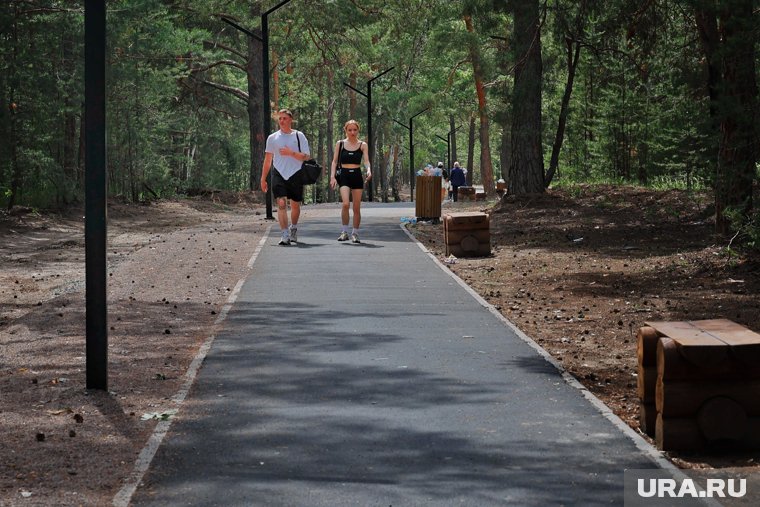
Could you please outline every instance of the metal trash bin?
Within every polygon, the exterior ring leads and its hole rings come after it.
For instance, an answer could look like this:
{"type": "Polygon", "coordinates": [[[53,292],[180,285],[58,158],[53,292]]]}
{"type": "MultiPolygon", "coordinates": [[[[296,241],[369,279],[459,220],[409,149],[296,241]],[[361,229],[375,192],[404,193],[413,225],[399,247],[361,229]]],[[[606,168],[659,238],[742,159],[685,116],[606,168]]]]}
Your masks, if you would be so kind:
{"type": "Polygon", "coordinates": [[[429,220],[438,223],[441,217],[441,200],[442,176],[417,176],[415,180],[415,198],[416,202],[415,211],[417,220],[429,220]]]}

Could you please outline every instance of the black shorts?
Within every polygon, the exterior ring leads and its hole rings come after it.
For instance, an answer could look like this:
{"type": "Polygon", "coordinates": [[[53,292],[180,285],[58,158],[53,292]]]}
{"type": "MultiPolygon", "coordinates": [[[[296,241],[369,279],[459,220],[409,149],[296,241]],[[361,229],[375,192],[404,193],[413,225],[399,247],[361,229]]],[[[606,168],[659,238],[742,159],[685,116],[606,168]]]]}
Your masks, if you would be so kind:
{"type": "Polygon", "coordinates": [[[287,180],[285,180],[279,172],[275,168],[272,174],[272,195],[276,198],[286,197],[299,203],[303,201],[303,186],[300,182],[299,174],[297,173],[287,180]]]}
{"type": "Polygon", "coordinates": [[[340,168],[336,179],[338,183],[339,187],[347,186],[352,189],[363,189],[364,183],[361,168],[351,168],[353,169],[340,168]]]}

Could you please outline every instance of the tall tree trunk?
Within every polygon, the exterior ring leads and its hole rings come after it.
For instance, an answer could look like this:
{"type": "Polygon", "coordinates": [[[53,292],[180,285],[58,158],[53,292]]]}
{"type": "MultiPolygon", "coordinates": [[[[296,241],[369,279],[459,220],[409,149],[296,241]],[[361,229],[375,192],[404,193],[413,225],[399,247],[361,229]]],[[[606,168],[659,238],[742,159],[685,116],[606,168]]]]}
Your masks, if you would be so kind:
{"type": "MultiPolygon", "coordinates": [[[[247,85],[248,97],[247,108],[249,127],[250,164],[249,173],[249,191],[259,191],[261,171],[263,164],[266,139],[269,133],[265,131],[263,124],[265,118],[271,118],[271,104],[264,104],[264,86],[269,86],[268,76],[261,75],[263,62],[262,43],[252,37],[247,37],[248,43],[248,58],[246,62],[247,85]]],[[[251,16],[255,18],[260,15],[260,4],[253,3],[251,9],[251,16]]]]}
{"type": "MultiPolygon", "coordinates": [[[[353,89],[349,89],[349,119],[356,119],[356,110],[357,104],[356,93],[353,89]]],[[[349,83],[352,88],[357,89],[357,76],[355,72],[352,72],[349,77],[349,83]]]]}
{"type": "Polygon", "coordinates": [[[475,135],[475,117],[473,113],[470,116],[468,136],[468,147],[467,166],[467,170],[466,181],[468,186],[472,186],[473,177],[474,157],[475,135]]]}
{"type": "Polygon", "coordinates": [[[506,124],[505,126],[504,124],[502,132],[500,146],[500,159],[501,177],[506,180],[511,162],[511,134],[506,124]]]}
{"type": "Polygon", "coordinates": [[[272,58],[271,62],[272,70],[272,79],[273,83],[272,94],[273,111],[278,111],[280,108],[279,104],[280,102],[280,86],[279,63],[279,57],[278,53],[274,50],[272,50],[272,58]]]}
{"type": "Polygon", "coordinates": [[[581,42],[567,39],[567,59],[568,71],[566,84],[561,104],[557,129],[551,155],[550,165],[545,178],[544,185],[548,188],[558,167],[559,156],[562,147],[569,110],[569,104],[572,92],[577,65],[580,57],[581,47],[581,42]]]}
{"type": "MultiPolygon", "coordinates": [[[[335,98],[330,98],[328,103],[326,115],[327,117],[326,138],[327,154],[327,164],[328,180],[334,153],[334,147],[335,143],[333,139],[334,125],[334,111],[336,100],[335,98]]],[[[328,202],[333,202],[335,199],[335,194],[333,189],[328,186],[328,202]]],[[[333,74],[331,70],[328,75],[331,81],[333,77],[333,74]]]]}
{"type": "Polygon", "coordinates": [[[726,214],[729,209],[736,209],[746,217],[753,210],[752,189],[758,155],[758,143],[756,129],[757,105],[757,87],[755,69],[754,31],[757,16],[753,13],[753,0],[722,0],[717,10],[700,3],[695,10],[701,40],[708,64],[708,91],[710,95],[711,113],[715,115],[715,123],[719,125],[718,152],[715,182],[716,233],[721,234],[730,234],[731,225],[726,214]]]}
{"type": "MultiPolygon", "coordinates": [[[[451,135],[450,139],[451,159],[450,163],[452,167],[455,161],[458,161],[457,153],[456,132],[455,118],[452,113],[449,117],[449,123],[451,135]]],[[[448,168],[451,169],[451,167],[448,168]]]]}
{"type": "Polygon", "coordinates": [[[400,202],[401,200],[399,189],[400,188],[399,173],[403,171],[403,167],[400,161],[399,153],[400,149],[399,143],[395,143],[392,148],[392,162],[391,187],[391,192],[395,202],[400,202]]]}
{"type": "MultiPolygon", "coordinates": [[[[68,203],[68,189],[77,184],[77,172],[76,163],[77,143],[76,128],[77,120],[75,112],[77,111],[77,103],[69,90],[65,90],[63,127],[64,125],[62,166],[64,175],[64,184],[61,189],[64,203],[68,203]]],[[[62,36],[62,48],[63,68],[66,75],[73,75],[75,66],[73,42],[71,35],[68,30],[62,36]]]]}
{"type": "Polygon", "coordinates": [[[514,74],[514,90],[512,104],[512,158],[509,170],[508,185],[508,194],[518,195],[532,193],[540,193],[544,191],[544,178],[541,113],[541,100],[542,66],[539,15],[539,0],[521,0],[513,3],[514,13],[514,44],[516,59],[514,74]]]}
{"type": "Polygon", "coordinates": [[[84,179],[85,173],[84,169],[85,147],[85,107],[83,102],[80,111],[79,134],[79,138],[77,158],[77,180],[79,188],[84,189],[84,179]]]}
{"type": "Polygon", "coordinates": [[[11,106],[10,121],[10,140],[9,138],[11,157],[11,170],[12,174],[10,192],[7,208],[9,210],[13,208],[18,198],[21,188],[21,170],[18,159],[18,148],[17,121],[16,116],[17,116],[15,100],[15,91],[12,86],[10,93],[10,102],[11,106]]]}
{"type": "MultiPolygon", "coordinates": [[[[480,59],[480,53],[478,48],[473,41],[469,46],[469,52],[472,63],[478,101],[478,112],[480,120],[479,139],[480,137],[480,163],[481,181],[483,185],[486,196],[491,195],[495,189],[491,156],[490,151],[489,126],[485,89],[483,81],[484,75],[480,59]]],[[[467,31],[471,34],[475,34],[471,16],[465,14],[464,19],[467,31]]]]}
{"type": "MultiPolygon", "coordinates": [[[[326,133],[324,122],[320,121],[318,123],[318,140],[316,153],[312,152],[312,156],[324,167],[329,167],[330,164],[326,165],[324,157],[323,158],[326,133]]],[[[327,170],[328,178],[323,178],[314,185],[315,193],[315,203],[324,202],[324,183],[325,179],[329,179],[329,169],[327,170]]],[[[322,80],[320,80],[320,97],[319,101],[320,107],[324,104],[321,96],[323,92],[322,84],[322,80]]]]}
{"type": "Polygon", "coordinates": [[[380,197],[381,202],[388,203],[387,174],[387,156],[384,152],[383,146],[384,142],[382,130],[378,128],[378,132],[375,153],[375,159],[380,161],[375,166],[375,162],[372,163],[373,179],[377,178],[379,180],[377,184],[380,188],[380,197]]]}
{"type": "MultiPolygon", "coordinates": [[[[17,108],[15,96],[16,83],[18,80],[18,75],[12,75],[9,95],[10,113],[10,139],[9,139],[11,155],[11,182],[9,199],[7,208],[10,210],[15,205],[21,190],[21,183],[22,179],[21,170],[18,159],[18,145],[19,137],[17,134],[17,108]]],[[[11,68],[16,69],[16,63],[18,59],[19,42],[18,35],[18,6],[14,5],[14,17],[12,29],[13,47],[12,53],[13,57],[11,68]]]]}

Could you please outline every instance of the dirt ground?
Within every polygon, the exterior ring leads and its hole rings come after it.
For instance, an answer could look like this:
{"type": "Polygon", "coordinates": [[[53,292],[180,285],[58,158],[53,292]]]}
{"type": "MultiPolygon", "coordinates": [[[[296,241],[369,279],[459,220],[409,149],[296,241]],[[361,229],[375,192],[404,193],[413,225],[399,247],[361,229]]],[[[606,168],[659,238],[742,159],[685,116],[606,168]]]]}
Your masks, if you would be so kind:
{"type": "MultiPolygon", "coordinates": [[[[214,194],[186,200],[139,205],[112,203],[109,208],[108,285],[109,313],[109,393],[85,390],[84,283],[84,241],[81,211],[57,214],[21,210],[0,215],[0,393],[0,505],[105,505],[111,502],[160,417],[168,413],[188,367],[201,344],[214,333],[215,321],[236,283],[248,274],[248,261],[267,227],[262,205],[246,195],[214,194]]],[[[758,330],[760,267],[759,259],[726,255],[726,243],[713,237],[708,198],[679,191],[658,192],[627,187],[583,187],[494,203],[445,203],[444,211],[485,210],[491,213],[492,257],[457,260],[450,268],[553,356],[627,423],[637,430],[635,331],[647,320],[688,320],[724,317],[758,330]]],[[[728,456],[672,454],[671,459],[681,467],[755,467],[760,453],[728,456]]],[[[444,260],[442,225],[418,224],[409,228],[428,248],[444,260]]]]}

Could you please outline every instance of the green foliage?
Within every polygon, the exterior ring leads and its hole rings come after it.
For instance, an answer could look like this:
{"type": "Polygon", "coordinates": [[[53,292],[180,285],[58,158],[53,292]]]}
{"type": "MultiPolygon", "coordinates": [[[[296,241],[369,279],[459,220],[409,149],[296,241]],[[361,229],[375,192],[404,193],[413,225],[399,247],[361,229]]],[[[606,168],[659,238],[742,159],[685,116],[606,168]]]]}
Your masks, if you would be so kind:
{"type": "Polygon", "coordinates": [[[735,233],[727,247],[727,252],[730,256],[735,250],[741,246],[749,250],[760,251],[760,210],[754,209],[748,216],[737,208],[730,208],[725,211],[725,215],[730,223],[731,229],[735,233]]]}
{"type": "MultiPolygon", "coordinates": [[[[464,161],[471,148],[476,166],[467,168],[478,178],[479,145],[468,146],[468,125],[477,103],[468,46],[473,41],[480,49],[485,77],[492,151],[510,139],[513,70],[519,59],[513,52],[512,35],[512,3],[489,0],[293,0],[269,16],[271,65],[278,79],[275,107],[293,107],[297,116],[296,127],[308,134],[313,154],[324,162],[350,115],[359,120],[366,136],[366,99],[343,85],[348,82],[365,91],[367,81],[390,67],[395,69],[373,83],[373,127],[377,168],[396,146],[399,151],[397,182],[408,183],[409,171],[444,158],[451,119],[457,128],[455,158],[464,161]],[[407,126],[410,116],[428,108],[414,119],[415,160],[410,163],[407,126]],[[463,15],[472,15],[476,33],[466,32],[463,15]],[[327,131],[328,104],[334,103],[332,132],[327,131]]],[[[705,82],[704,60],[695,28],[693,2],[612,0],[608,2],[558,0],[546,3],[541,36],[543,67],[543,142],[548,164],[567,76],[567,39],[583,42],[555,184],[568,187],[577,182],[645,184],[652,187],[700,189],[712,186],[717,156],[705,82]]],[[[211,0],[184,2],[157,0],[114,0],[108,2],[108,80],[107,115],[109,191],[139,201],[152,193],[166,197],[200,187],[245,190],[262,154],[252,154],[246,96],[250,91],[245,69],[249,51],[259,52],[261,45],[222,21],[221,14],[260,34],[260,13],[276,5],[275,1],[211,0]]],[[[83,13],[80,2],[33,0],[2,3],[0,18],[0,204],[64,205],[82,199],[84,165],[80,153],[83,88],[83,13]]],[[[507,161],[492,153],[495,178],[507,173],[507,161]]],[[[326,199],[325,181],[318,197],[326,199]]]]}

